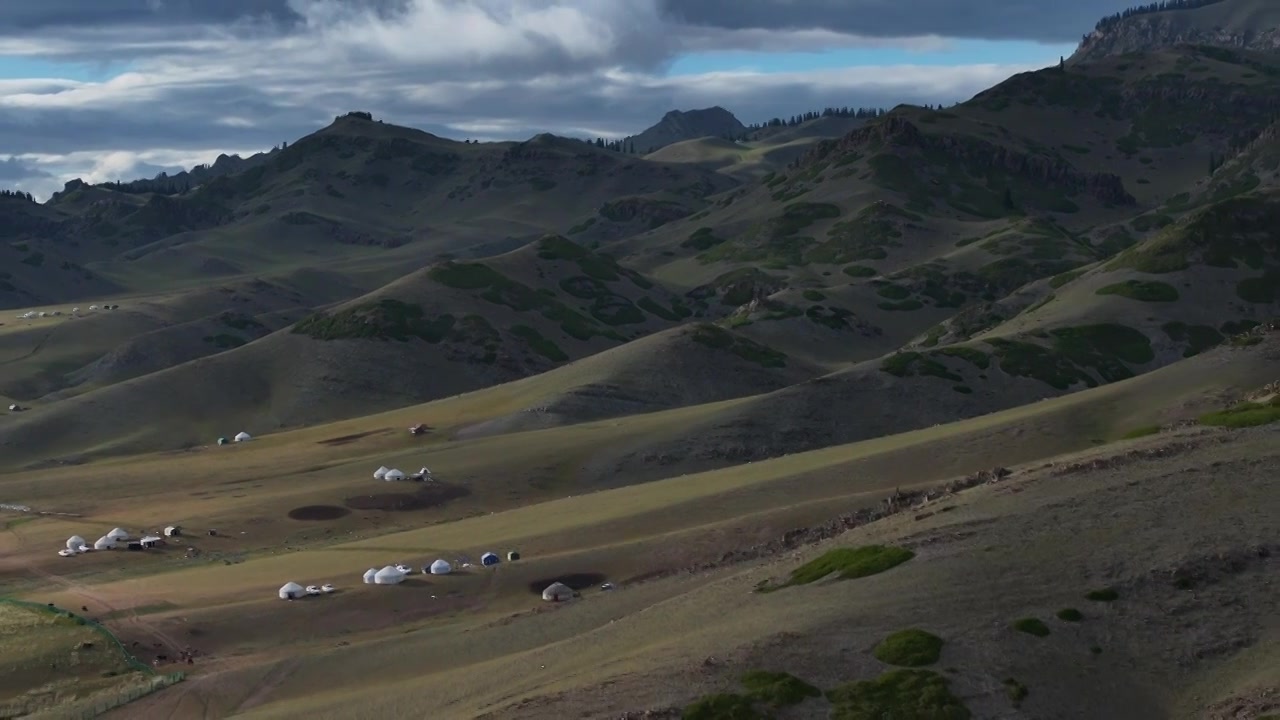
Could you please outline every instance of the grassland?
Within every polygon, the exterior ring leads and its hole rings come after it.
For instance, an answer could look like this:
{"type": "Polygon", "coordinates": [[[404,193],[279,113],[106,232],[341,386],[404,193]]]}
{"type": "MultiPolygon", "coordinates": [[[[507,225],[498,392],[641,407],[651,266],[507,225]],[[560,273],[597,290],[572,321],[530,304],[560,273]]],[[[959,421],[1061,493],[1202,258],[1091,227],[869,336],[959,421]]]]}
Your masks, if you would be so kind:
{"type": "MultiPolygon", "coordinates": [[[[89,607],[128,642],[180,638],[208,655],[190,668],[195,679],[126,708],[132,712],[189,712],[206,703],[215,716],[279,717],[301,712],[339,717],[349,702],[370,703],[392,714],[410,711],[422,691],[445,718],[504,712],[515,701],[527,717],[555,716],[588,694],[618,711],[668,703],[681,708],[718,691],[768,706],[765,690],[736,685],[746,671],[786,672],[828,692],[820,698],[809,695],[796,707],[857,706],[857,702],[894,702],[892,689],[909,679],[874,668],[872,646],[927,618],[946,618],[929,632],[956,638],[956,623],[991,624],[956,610],[955,592],[993,593],[960,579],[976,571],[955,565],[958,556],[1009,568],[990,612],[1004,614],[1004,624],[1038,613],[1048,616],[1099,583],[1056,573],[1050,586],[1034,558],[1074,530],[1042,521],[1033,496],[1059,497],[1065,486],[1048,474],[1016,495],[980,490],[981,504],[912,522],[912,515],[869,525],[793,561],[768,549],[740,564],[721,565],[724,553],[743,549],[743,536],[771,545],[789,528],[828,522],[836,509],[874,508],[896,488],[913,488],[998,464],[1013,465],[1092,445],[1081,418],[1105,413],[1117,425],[1137,422],[1118,408],[1196,408],[1188,380],[1205,377],[1190,365],[1181,379],[1164,371],[1005,413],[889,438],[597,492],[563,476],[547,486],[536,480],[554,457],[589,466],[592,452],[684,427],[700,414],[731,409],[737,401],[549,430],[517,432],[472,440],[416,439],[392,430],[416,419],[438,429],[463,408],[459,403],[261,437],[243,446],[102,461],[89,467],[114,493],[68,501],[66,490],[87,468],[49,469],[38,482],[5,476],[6,493],[38,509],[72,512],[83,517],[43,517],[7,526],[5,578],[34,601],[89,607]],[[417,510],[360,510],[318,525],[287,519],[287,510],[306,505],[344,506],[378,464],[414,467],[429,465],[441,483],[467,485],[470,495],[417,510]],[[161,551],[58,558],[50,552],[70,533],[93,534],[96,527],[154,528],[176,521],[188,531],[161,551]],[[520,561],[388,587],[360,585],[359,572],[391,562],[477,556],[483,550],[522,552],[520,561]],[[919,532],[955,535],[977,513],[1010,513],[1006,531],[1024,539],[997,555],[976,546],[959,556],[922,541],[919,532]],[[850,602],[878,618],[865,631],[866,658],[838,676],[818,669],[831,622],[846,627],[850,602]],[[541,601],[528,589],[553,577],[605,577],[619,588],[611,593],[585,588],[583,599],[568,607],[530,613],[541,601]],[[729,659],[733,684],[675,682],[667,674],[710,655],[729,659]],[[337,583],[340,592],[291,604],[276,600],[273,589],[287,580],[337,583]],[[804,581],[725,615],[722,598],[798,577],[804,581]],[[802,637],[762,669],[751,648],[782,630],[802,637]],[[465,679],[531,665],[538,669],[499,693],[465,679]],[[653,680],[601,695],[597,686],[622,671],[653,680]],[[956,589],[923,607],[908,588],[920,582],[956,589]],[[377,694],[343,681],[375,666],[384,668],[377,694]],[[646,607],[689,632],[654,635],[646,607]],[[407,671],[394,670],[421,642],[437,649],[407,671]],[[1043,608],[1016,583],[1059,589],[1043,608]],[[1027,545],[1030,527],[1055,529],[1027,545]],[[599,649],[564,654],[564,643],[599,649]],[[1024,441],[1021,448],[1002,440],[1016,431],[1024,441]],[[855,579],[807,583],[835,573],[855,579]],[[664,574],[707,564],[702,572],[664,574]],[[181,488],[170,480],[183,467],[181,488]]],[[[1072,687],[1047,670],[1017,671],[1031,691],[1025,702],[1051,702],[1072,687]]],[[[1091,492],[1125,485],[1140,465],[1071,486],[1080,502],[1103,502],[1091,492]]],[[[962,688],[1010,673],[997,667],[970,669],[947,681],[962,688]]],[[[1238,441],[1222,445],[1191,437],[1207,453],[1239,453],[1238,441]]],[[[1265,351],[1265,345],[1211,352],[1241,360],[1265,351]]],[[[1259,465],[1245,494],[1270,492],[1259,465]]],[[[1164,434],[1135,442],[1181,442],[1164,434]]],[[[964,701],[976,715],[988,700],[964,701]]],[[[1248,448],[1272,447],[1266,434],[1248,448]]],[[[988,531],[969,544],[995,542],[988,531]]],[[[1146,696],[1123,701],[1139,710],[1146,696]]],[[[914,674],[908,684],[933,681],[914,674]]]]}

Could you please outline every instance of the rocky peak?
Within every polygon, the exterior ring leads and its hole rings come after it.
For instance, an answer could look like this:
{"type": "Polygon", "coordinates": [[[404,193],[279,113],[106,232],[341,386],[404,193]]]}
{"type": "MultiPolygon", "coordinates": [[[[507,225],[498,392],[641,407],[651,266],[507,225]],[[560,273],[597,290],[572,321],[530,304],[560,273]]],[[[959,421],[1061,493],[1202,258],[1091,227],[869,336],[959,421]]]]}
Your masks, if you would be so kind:
{"type": "Polygon", "coordinates": [[[1166,0],[1135,8],[1100,20],[1094,30],[1085,36],[1071,59],[1073,63],[1133,52],[1144,52],[1180,44],[1192,44],[1280,53],[1280,3],[1273,0],[1166,0]]]}
{"type": "Polygon", "coordinates": [[[719,137],[736,137],[748,130],[730,111],[718,106],[708,108],[685,111],[673,110],[666,113],[659,122],[637,135],[627,138],[626,142],[634,146],[639,153],[648,153],[674,143],[708,136],[719,137]]]}

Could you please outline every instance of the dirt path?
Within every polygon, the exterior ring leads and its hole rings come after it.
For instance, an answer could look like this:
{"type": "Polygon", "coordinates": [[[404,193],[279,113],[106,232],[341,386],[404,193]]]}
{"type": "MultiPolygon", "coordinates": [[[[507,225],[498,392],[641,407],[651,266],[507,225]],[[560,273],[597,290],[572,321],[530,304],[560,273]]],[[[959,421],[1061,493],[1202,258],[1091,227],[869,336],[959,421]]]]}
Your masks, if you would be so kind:
{"type": "Polygon", "coordinates": [[[232,710],[231,715],[262,704],[266,702],[274,690],[295,671],[301,660],[297,658],[290,658],[279,662],[270,670],[262,676],[261,681],[254,687],[247,697],[232,710]]]}
{"type": "Polygon", "coordinates": [[[31,574],[59,586],[71,594],[96,605],[108,612],[117,615],[121,618],[120,625],[139,629],[143,634],[153,637],[165,645],[168,650],[176,654],[184,650],[185,644],[175,638],[141,617],[134,606],[129,607],[126,614],[107,600],[100,594],[93,591],[86,585],[28,564],[27,569],[31,574]]]}

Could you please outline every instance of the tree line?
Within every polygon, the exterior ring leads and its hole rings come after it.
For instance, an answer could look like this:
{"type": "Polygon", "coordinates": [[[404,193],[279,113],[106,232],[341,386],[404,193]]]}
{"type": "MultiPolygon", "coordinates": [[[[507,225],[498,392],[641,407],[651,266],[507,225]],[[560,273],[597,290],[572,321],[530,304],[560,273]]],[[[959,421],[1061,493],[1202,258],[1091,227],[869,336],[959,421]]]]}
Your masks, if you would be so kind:
{"type": "Polygon", "coordinates": [[[0,197],[7,198],[11,198],[23,200],[34,203],[36,202],[33,196],[30,192],[16,190],[0,189],[0,197]]]}
{"type": "Polygon", "coordinates": [[[1163,0],[1143,5],[1139,5],[1105,17],[1098,21],[1095,27],[1096,30],[1104,30],[1114,26],[1124,20],[1134,16],[1167,11],[1190,10],[1222,2],[1224,0],[1163,0]]]}

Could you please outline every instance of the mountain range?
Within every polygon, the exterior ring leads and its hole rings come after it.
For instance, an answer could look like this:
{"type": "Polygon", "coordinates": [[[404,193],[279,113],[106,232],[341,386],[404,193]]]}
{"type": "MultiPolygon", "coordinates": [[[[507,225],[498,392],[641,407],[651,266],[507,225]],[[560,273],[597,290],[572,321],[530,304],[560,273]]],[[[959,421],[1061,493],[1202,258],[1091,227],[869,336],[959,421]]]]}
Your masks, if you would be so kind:
{"type": "MultiPolygon", "coordinates": [[[[698,397],[759,395],[760,414],[744,403],[723,426],[736,437],[760,427],[753,453],[766,456],[926,425],[1147,372],[1218,343],[1276,315],[1276,299],[1276,123],[1280,108],[1280,59],[1257,49],[1146,40],[1151,49],[1098,52],[1099,35],[1185,22],[1240,6],[1239,1],[1138,14],[1102,23],[1069,64],[1015,76],[953,108],[812,112],[750,130],[723,108],[671,113],[615,149],[547,134],[523,142],[461,143],[351,112],[305,138],[250,158],[229,157],[172,177],[94,186],[75,180],[44,205],[20,196],[0,198],[8,261],[0,296],[9,307],[89,305],[95,298],[122,297],[120,309],[6,323],[0,396],[32,409],[0,426],[0,441],[12,463],[47,460],[80,446],[140,450],[199,443],[221,426],[295,427],[468,392],[540,374],[604,353],[639,387],[614,383],[595,406],[555,415],[555,423],[664,407],[694,396],[653,394],[646,377],[669,378],[666,363],[728,349],[762,365],[750,383],[728,383],[698,397]],[[864,427],[830,418],[833,396],[869,402],[887,392],[916,398],[925,408],[864,427]],[[54,432],[95,406],[124,408],[147,429],[94,426],[83,436],[54,432]],[[173,422],[177,407],[204,407],[199,420],[173,422]]],[[[582,389],[559,388],[546,400],[559,402],[582,389]]],[[[709,384],[714,373],[682,381],[709,384]]]]}

